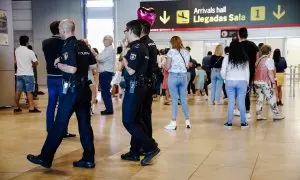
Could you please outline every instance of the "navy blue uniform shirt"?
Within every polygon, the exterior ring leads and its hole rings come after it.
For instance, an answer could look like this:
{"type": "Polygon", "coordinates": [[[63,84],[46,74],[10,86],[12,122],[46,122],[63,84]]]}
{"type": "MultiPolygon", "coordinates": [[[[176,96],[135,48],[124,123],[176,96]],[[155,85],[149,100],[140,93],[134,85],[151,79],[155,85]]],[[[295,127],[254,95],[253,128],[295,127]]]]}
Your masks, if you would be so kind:
{"type": "Polygon", "coordinates": [[[152,77],[152,73],[154,73],[156,76],[159,72],[159,69],[157,61],[157,49],[156,45],[152,39],[150,39],[148,35],[144,35],[140,40],[145,44],[148,49],[149,53],[149,62],[147,70],[147,75],[148,77],[152,77]]]}
{"type": "MultiPolygon", "coordinates": [[[[64,44],[62,48],[62,54],[60,63],[75,67],[77,68],[76,57],[76,52],[77,54],[76,47],[77,40],[75,36],[73,36],[66,39],[64,44]]],[[[61,71],[63,76],[63,79],[67,81],[71,80],[75,80],[75,77],[72,77],[72,74],[61,71]]]]}
{"type": "Polygon", "coordinates": [[[55,59],[61,56],[62,47],[64,43],[64,39],[63,41],[60,37],[55,35],[50,38],[46,39],[42,42],[42,47],[44,54],[46,62],[46,67],[48,76],[61,76],[61,71],[58,69],[54,67],[54,63],[55,59]]]}
{"type": "Polygon", "coordinates": [[[61,63],[78,68],[74,75],[70,74],[71,73],[62,72],[63,76],[64,79],[68,81],[69,80],[79,82],[83,80],[87,80],[88,78],[88,73],[89,67],[90,65],[94,65],[96,64],[96,60],[95,58],[88,47],[85,43],[77,40],[75,36],[72,36],[65,40],[65,43],[62,50],[62,58],[61,63]]]}
{"type": "MultiPolygon", "coordinates": [[[[147,71],[149,58],[149,53],[147,48],[144,43],[143,43],[139,40],[137,40],[130,43],[130,48],[127,53],[124,57],[128,62],[128,67],[136,71],[134,75],[139,76],[137,75],[142,75],[146,76],[147,75],[147,71]]],[[[128,75],[128,73],[124,73],[124,77],[126,81],[126,75],[128,75]]],[[[126,71],[126,68],[125,69],[126,71]]]]}

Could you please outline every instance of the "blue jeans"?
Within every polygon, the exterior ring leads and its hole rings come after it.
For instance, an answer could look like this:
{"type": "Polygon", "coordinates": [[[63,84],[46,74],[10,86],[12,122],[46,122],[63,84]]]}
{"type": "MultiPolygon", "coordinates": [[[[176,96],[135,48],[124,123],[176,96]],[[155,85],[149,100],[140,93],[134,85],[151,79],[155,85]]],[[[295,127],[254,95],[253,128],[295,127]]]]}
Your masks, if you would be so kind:
{"type": "Polygon", "coordinates": [[[211,73],[211,101],[213,104],[216,100],[216,102],[220,102],[222,88],[223,82],[223,78],[221,76],[220,71],[212,70],[211,73]]]}
{"type": "Polygon", "coordinates": [[[237,97],[238,104],[238,108],[240,112],[241,123],[246,123],[246,114],[245,99],[247,91],[247,81],[245,80],[233,81],[235,80],[226,80],[226,85],[225,83],[228,100],[228,123],[230,124],[232,123],[233,115],[236,99],[237,97]]]}
{"type": "Polygon", "coordinates": [[[101,72],[99,75],[99,83],[101,91],[101,93],[104,103],[107,112],[113,112],[113,108],[111,94],[110,90],[111,88],[111,83],[114,73],[110,72],[101,72]]]}
{"type": "Polygon", "coordinates": [[[172,98],[172,120],[176,120],[177,115],[178,111],[178,98],[180,98],[181,103],[184,115],[186,120],[189,119],[189,111],[187,101],[187,83],[188,85],[187,78],[187,73],[174,73],[170,72],[169,74],[168,81],[168,86],[170,94],[172,98]]]}
{"type": "Polygon", "coordinates": [[[48,96],[48,103],[46,115],[46,125],[47,131],[48,133],[51,129],[53,125],[54,121],[55,111],[58,101],[60,94],[61,96],[62,90],[62,78],[60,77],[52,77],[48,76],[47,78],[48,96]]]}

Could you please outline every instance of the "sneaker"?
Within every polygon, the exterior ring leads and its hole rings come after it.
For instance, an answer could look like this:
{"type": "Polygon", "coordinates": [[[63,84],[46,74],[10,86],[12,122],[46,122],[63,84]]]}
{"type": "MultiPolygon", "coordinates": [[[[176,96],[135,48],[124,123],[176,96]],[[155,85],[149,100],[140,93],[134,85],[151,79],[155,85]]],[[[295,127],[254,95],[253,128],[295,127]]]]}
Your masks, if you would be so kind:
{"type": "Polygon", "coordinates": [[[17,113],[18,112],[22,112],[22,109],[19,107],[13,110],[15,111],[12,112],[17,113]]]}
{"type": "Polygon", "coordinates": [[[39,111],[35,106],[33,110],[29,110],[29,113],[41,113],[40,109],[39,111]]]}
{"type": "Polygon", "coordinates": [[[236,116],[240,116],[240,113],[238,109],[234,109],[233,115],[234,114],[236,116]]]}
{"type": "Polygon", "coordinates": [[[232,128],[232,124],[229,124],[227,121],[224,125],[225,128],[231,129],[232,128]]]}
{"type": "Polygon", "coordinates": [[[281,120],[286,118],[282,115],[278,114],[274,114],[273,116],[273,120],[281,120]]]}
{"type": "Polygon", "coordinates": [[[177,128],[176,121],[171,121],[169,124],[164,127],[165,129],[170,130],[176,130],[177,128]]]}
{"type": "Polygon", "coordinates": [[[267,118],[261,115],[257,115],[257,120],[266,120],[267,118]]]}
{"type": "Polygon", "coordinates": [[[189,128],[187,129],[191,128],[190,120],[186,120],[185,122],[186,128],[189,128]]]}
{"type": "Polygon", "coordinates": [[[249,124],[247,123],[241,123],[241,128],[244,129],[249,127],[249,124]]]}

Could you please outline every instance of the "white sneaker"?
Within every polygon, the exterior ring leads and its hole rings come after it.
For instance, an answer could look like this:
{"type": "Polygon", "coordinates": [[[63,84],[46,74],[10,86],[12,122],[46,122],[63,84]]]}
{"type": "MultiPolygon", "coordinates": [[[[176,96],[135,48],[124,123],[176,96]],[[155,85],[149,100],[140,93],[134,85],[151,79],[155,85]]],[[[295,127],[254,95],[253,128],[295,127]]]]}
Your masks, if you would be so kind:
{"type": "Polygon", "coordinates": [[[273,116],[273,120],[281,120],[285,118],[283,115],[279,114],[274,114],[273,116]]]}
{"type": "Polygon", "coordinates": [[[186,129],[187,127],[188,129],[191,128],[190,120],[185,120],[186,129]]]}
{"type": "Polygon", "coordinates": [[[266,120],[267,118],[261,115],[257,115],[257,120],[266,120]]]}
{"type": "Polygon", "coordinates": [[[233,115],[234,114],[236,116],[240,116],[240,113],[238,109],[234,109],[233,115]]]}
{"type": "Polygon", "coordinates": [[[176,121],[171,121],[168,125],[164,126],[165,129],[170,130],[176,130],[177,128],[176,121]]]}
{"type": "Polygon", "coordinates": [[[246,112],[246,117],[247,119],[251,119],[252,117],[252,115],[248,112],[247,114],[246,112]]]}

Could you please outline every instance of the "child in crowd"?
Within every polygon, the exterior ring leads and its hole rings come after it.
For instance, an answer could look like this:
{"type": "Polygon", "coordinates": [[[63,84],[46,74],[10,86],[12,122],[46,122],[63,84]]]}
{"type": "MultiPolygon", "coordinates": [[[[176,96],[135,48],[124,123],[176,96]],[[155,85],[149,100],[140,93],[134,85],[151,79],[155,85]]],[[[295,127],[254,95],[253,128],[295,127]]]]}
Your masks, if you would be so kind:
{"type": "Polygon", "coordinates": [[[204,85],[207,79],[206,71],[202,69],[202,68],[201,64],[197,64],[196,67],[197,68],[196,75],[195,79],[193,83],[195,84],[196,88],[196,94],[197,96],[196,101],[199,102],[200,100],[200,94],[201,96],[204,89],[204,85]]]}

